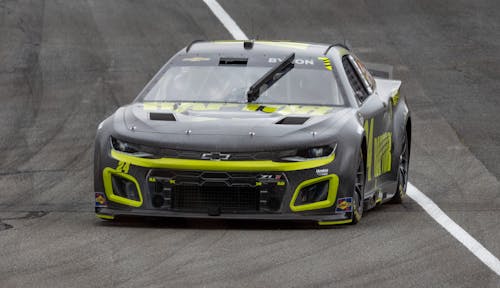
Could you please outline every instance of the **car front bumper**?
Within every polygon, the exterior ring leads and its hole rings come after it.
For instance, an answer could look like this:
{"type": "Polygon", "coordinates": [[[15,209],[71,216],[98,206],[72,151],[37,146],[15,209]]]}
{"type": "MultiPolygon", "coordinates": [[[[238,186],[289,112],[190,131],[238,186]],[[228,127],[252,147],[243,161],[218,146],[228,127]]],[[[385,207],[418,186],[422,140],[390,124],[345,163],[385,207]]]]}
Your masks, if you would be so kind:
{"type": "Polygon", "coordinates": [[[299,162],[247,161],[224,161],[173,159],[146,159],[111,150],[95,175],[102,178],[102,191],[96,191],[96,217],[107,219],[123,216],[144,216],[184,218],[284,220],[314,221],[321,225],[347,224],[351,222],[352,214],[349,204],[350,192],[341,185],[342,174],[332,173],[340,168],[334,160],[336,155],[315,160],[299,162]],[[295,206],[296,200],[302,188],[328,181],[328,192],[323,200],[295,206]],[[130,193],[116,191],[130,185],[130,193]],[[124,184],[117,184],[116,179],[120,179],[124,184]]]}

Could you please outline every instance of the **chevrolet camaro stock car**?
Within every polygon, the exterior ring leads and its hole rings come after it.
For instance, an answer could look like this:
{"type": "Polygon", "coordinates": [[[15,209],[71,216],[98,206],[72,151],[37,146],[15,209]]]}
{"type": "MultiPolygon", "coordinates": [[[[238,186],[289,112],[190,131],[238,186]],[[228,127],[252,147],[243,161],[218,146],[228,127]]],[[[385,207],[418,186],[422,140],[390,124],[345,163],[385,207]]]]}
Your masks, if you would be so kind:
{"type": "Polygon", "coordinates": [[[343,44],[325,44],[246,40],[242,41],[195,41],[172,57],[151,80],[132,103],[120,108],[98,126],[95,146],[94,175],[96,216],[105,219],[114,219],[123,216],[146,216],[200,218],[292,220],[314,221],[320,225],[354,224],[360,221],[364,211],[386,202],[401,202],[407,187],[411,137],[411,117],[405,98],[400,93],[401,81],[374,77],[362,62],[343,44]]]}

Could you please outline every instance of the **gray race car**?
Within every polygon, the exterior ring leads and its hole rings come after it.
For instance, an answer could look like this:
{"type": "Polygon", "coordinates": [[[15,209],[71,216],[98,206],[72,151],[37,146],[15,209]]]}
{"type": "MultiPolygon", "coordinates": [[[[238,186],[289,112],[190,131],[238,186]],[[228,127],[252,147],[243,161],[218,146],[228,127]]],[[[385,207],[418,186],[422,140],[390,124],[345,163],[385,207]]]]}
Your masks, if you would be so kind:
{"type": "Polygon", "coordinates": [[[407,187],[411,132],[410,112],[404,97],[400,93],[400,81],[374,77],[361,61],[344,45],[249,40],[245,41],[195,41],[172,57],[160,70],[132,103],[120,108],[99,125],[95,144],[94,174],[96,215],[104,219],[112,219],[124,215],[202,218],[301,220],[314,221],[321,225],[332,225],[359,222],[364,211],[385,202],[401,202],[407,187]]]}

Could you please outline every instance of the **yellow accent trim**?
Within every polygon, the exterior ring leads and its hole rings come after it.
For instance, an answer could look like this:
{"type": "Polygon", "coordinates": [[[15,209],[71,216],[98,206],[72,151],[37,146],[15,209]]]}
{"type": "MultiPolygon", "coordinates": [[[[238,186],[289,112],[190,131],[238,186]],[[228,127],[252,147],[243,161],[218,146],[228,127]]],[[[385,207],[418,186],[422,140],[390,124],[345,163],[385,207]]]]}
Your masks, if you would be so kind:
{"type": "Polygon", "coordinates": [[[391,96],[391,100],[394,107],[395,106],[398,104],[400,95],[399,90],[398,91],[392,98],[391,96]]]}
{"type": "Polygon", "coordinates": [[[330,221],[318,221],[318,224],[321,225],[338,225],[352,223],[353,220],[351,219],[345,219],[347,220],[330,221]]]}
{"type": "Polygon", "coordinates": [[[286,182],[284,181],[278,181],[277,184],[277,186],[285,186],[286,182]]]}
{"type": "Polygon", "coordinates": [[[319,167],[331,163],[335,158],[335,153],[328,157],[313,160],[298,162],[276,162],[269,160],[241,161],[225,161],[199,160],[168,158],[153,159],[143,158],[132,156],[115,150],[111,150],[111,155],[114,159],[127,162],[137,166],[148,168],[162,168],[184,170],[224,171],[245,171],[249,172],[266,171],[289,171],[302,170],[319,167]]]}
{"type": "Polygon", "coordinates": [[[324,65],[326,69],[332,71],[332,66],[329,58],[325,57],[318,57],[318,59],[324,62],[324,65]]]}
{"type": "Polygon", "coordinates": [[[108,167],[103,169],[103,176],[104,188],[107,199],[113,202],[129,206],[135,207],[139,207],[142,205],[143,201],[142,195],[139,184],[135,178],[130,175],[114,169],[108,167]],[[138,192],[139,197],[139,201],[133,200],[113,194],[112,180],[111,179],[112,175],[115,175],[127,179],[135,184],[138,192]]]}
{"type": "Polygon", "coordinates": [[[255,186],[262,186],[262,182],[256,182],[255,186]]]}
{"type": "Polygon", "coordinates": [[[339,181],[338,176],[334,174],[324,176],[307,180],[299,184],[294,193],[291,201],[289,205],[291,210],[295,212],[310,210],[314,210],[326,208],[333,206],[335,202],[339,181]],[[308,186],[321,182],[326,180],[330,181],[329,182],[328,193],[327,199],[325,200],[308,204],[299,205],[297,206],[294,204],[296,200],[301,189],[308,186]]]}
{"type": "Polygon", "coordinates": [[[96,212],[95,216],[98,218],[102,219],[113,220],[115,217],[113,215],[97,214],[96,212]]]}
{"type": "Polygon", "coordinates": [[[332,106],[304,105],[259,104],[218,103],[210,103],[184,102],[180,103],[168,102],[143,102],[143,110],[148,111],[163,111],[181,112],[189,110],[198,111],[218,111],[225,108],[235,108],[241,111],[261,111],[267,113],[277,113],[283,115],[296,114],[319,115],[323,115],[332,111],[332,106]],[[261,110],[257,109],[262,106],[261,110]]]}
{"type": "Polygon", "coordinates": [[[374,176],[377,177],[383,174],[391,171],[391,164],[392,166],[391,158],[391,154],[392,132],[387,132],[382,134],[374,139],[374,176]]]}

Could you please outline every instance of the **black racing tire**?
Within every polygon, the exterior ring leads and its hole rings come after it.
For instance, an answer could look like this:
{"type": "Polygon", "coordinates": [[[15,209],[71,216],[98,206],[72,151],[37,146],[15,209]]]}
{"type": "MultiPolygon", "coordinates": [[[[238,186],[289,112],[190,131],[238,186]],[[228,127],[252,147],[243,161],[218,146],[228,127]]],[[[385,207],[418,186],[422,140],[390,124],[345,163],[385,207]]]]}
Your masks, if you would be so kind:
{"type": "Polygon", "coordinates": [[[396,191],[394,195],[390,201],[397,204],[402,203],[406,195],[407,186],[408,182],[408,173],[410,152],[409,147],[409,139],[408,134],[405,130],[402,146],[401,152],[399,157],[399,161],[397,175],[397,184],[396,191]]]}
{"type": "Polygon", "coordinates": [[[354,189],[353,194],[353,198],[352,209],[353,211],[351,217],[352,221],[351,224],[354,225],[361,221],[363,215],[364,205],[364,196],[366,180],[366,176],[365,161],[362,150],[361,149],[358,162],[358,166],[356,172],[354,189]]]}

